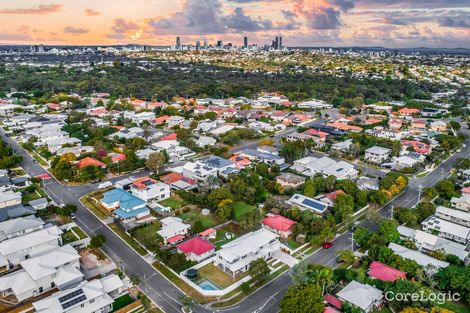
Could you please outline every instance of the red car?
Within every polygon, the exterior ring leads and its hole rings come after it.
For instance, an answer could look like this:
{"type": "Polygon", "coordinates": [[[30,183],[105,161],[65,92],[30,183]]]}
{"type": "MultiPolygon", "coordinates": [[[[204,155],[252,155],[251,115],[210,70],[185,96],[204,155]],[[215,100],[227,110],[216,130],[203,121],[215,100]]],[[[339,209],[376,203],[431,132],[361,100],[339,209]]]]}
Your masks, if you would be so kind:
{"type": "Polygon", "coordinates": [[[333,243],[329,242],[324,242],[322,246],[324,249],[328,249],[332,247],[333,245],[333,243]]]}

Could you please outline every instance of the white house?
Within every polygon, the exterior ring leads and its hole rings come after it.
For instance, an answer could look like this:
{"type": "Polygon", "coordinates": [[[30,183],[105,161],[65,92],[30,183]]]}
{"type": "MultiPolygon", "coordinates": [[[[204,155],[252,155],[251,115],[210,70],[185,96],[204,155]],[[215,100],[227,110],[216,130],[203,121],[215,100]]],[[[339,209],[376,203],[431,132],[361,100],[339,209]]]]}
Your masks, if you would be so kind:
{"type": "Polygon", "coordinates": [[[191,226],[188,224],[183,223],[181,219],[176,217],[170,217],[172,216],[161,219],[162,228],[156,232],[162,237],[165,243],[174,243],[182,240],[188,232],[191,226]]]}
{"type": "Polygon", "coordinates": [[[376,308],[380,306],[382,302],[384,297],[382,291],[370,285],[366,284],[362,284],[358,282],[353,280],[346,286],[342,290],[337,293],[337,297],[341,300],[349,303],[360,308],[367,313],[372,311],[376,308]]]}
{"type": "Polygon", "coordinates": [[[205,147],[212,146],[216,144],[217,140],[211,137],[207,136],[199,136],[199,137],[196,141],[197,146],[203,148],[205,147]]]}
{"type": "Polygon", "coordinates": [[[286,202],[291,205],[296,206],[301,210],[310,210],[315,213],[320,214],[324,214],[327,210],[329,205],[325,203],[315,199],[305,196],[301,194],[295,194],[286,202]]]}
{"type": "Polygon", "coordinates": [[[22,195],[20,192],[16,192],[8,190],[9,191],[0,191],[0,208],[9,207],[7,206],[20,205],[22,202],[22,195]]]}
{"type": "Polygon", "coordinates": [[[33,256],[40,252],[43,252],[58,246],[63,242],[61,236],[63,232],[56,226],[52,226],[33,232],[6,240],[0,243],[0,267],[5,266],[7,270],[19,264],[20,262],[33,256]]]}
{"type": "Polygon", "coordinates": [[[358,175],[358,171],[354,167],[353,165],[347,162],[343,161],[336,161],[328,157],[317,158],[313,157],[305,157],[305,158],[294,161],[294,164],[291,169],[298,172],[303,175],[312,177],[313,176],[320,174],[326,177],[331,175],[335,176],[337,180],[348,179],[356,179],[358,175]]]}
{"type": "Polygon", "coordinates": [[[390,156],[392,150],[391,149],[377,146],[375,146],[365,150],[365,155],[364,160],[368,162],[374,163],[379,165],[386,161],[390,156]]]}
{"type": "Polygon", "coordinates": [[[273,253],[280,249],[279,237],[280,236],[263,228],[247,234],[235,240],[224,245],[221,250],[217,251],[213,263],[229,273],[234,277],[238,274],[247,271],[251,262],[259,258],[263,258],[266,260],[272,257],[273,253]]]}
{"type": "Polygon", "coordinates": [[[180,146],[179,142],[175,140],[163,140],[165,141],[160,141],[152,144],[153,147],[158,151],[165,151],[168,155],[171,161],[179,160],[183,160],[191,157],[195,155],[195,153],[190,149],[186,147],[180,146]]]}
{"type": "Polygon", "coordinates": [[[29,216],[14,218],[0,223],[0,242],[30,233],[39,230],[43,228],[45,224],[43,220],[32,215],[29,216]]]}
{"type": "Polygon", "coordinates": [[[396,254],[406,259],[414,260],[417,263],[423,267],[431,266],[437,268],[437,269],[442,268],[449,266],[449,263],[444,261],[438,260],[418,251],[409,249],[395,243],[390,243],[388,247],[396,254]]]}
{"type": "Polygon", "coordinates": [[[69,244],[64,246],[55,248],[47,251],[37,256],[24,260],[20,264],[22,269],[0,277],[0,291],[3,297],[13,295],[20,302],[39,295],[54,288],[64,289],[69,287],[82,281],[83,275],[80,271],[80,256],[76,250],[69,244]]]}
{"type": "Polygon", "coordinates": [[[445,238],[464,244],[470,244],[470,228],[441,219],[435,216],[430,216],[422,222],[423,230],[430,233],[437,232],[438,236],[445,238]]]}
{"type": "Polygon", "coordinates": [[[32,303],[37,313],[87,313],[91,312],[98,313],[107,313],[112,311],[114,299],[122,293],[124,285],[120,278],[114,274],[90,281],[84,281],[75,287],[55,293],[48,297],[32,303]]]}
{"type": "Polygon", "coordinates": [[[457,210],[441,206],[437,206],[435,213],[435,216],[448,221],[467,227],[470,227],[470,212],[460,211],[462,210],[457,210]]]}
{"type": "Polygon", "coordinates": [[[211,177],[216,177],[217,175],[217,169],[205,163],[200,161],[195,161],[197,162],[189,162],[185,163],[181,169],[181,174],[186,177],[202,182],[205,181],[211,177]]]}
{"type": "Polygon", "coordinates": [[[185,118],[180,116],[172,116],[165,120],[168,128],[169,128],[180,125],[181,124],[185,121],[185,118]]]}
{"type": "Polygon", "coordinates": [[[451,202],[451,206],[456,209],[463,211],[470,212],[470,194],[466,194],[459,198],[456,197],[452,197],[451,202]]]}
{"type": "Polygon", "coordinates": [[[170,198],[171,195],[170,186],[154,179],[149,177],[144,177],[136,180],[130,185],[130,189],[133,195],[147,202],[154,199],[158,201],[164,200],[170,198]]]}

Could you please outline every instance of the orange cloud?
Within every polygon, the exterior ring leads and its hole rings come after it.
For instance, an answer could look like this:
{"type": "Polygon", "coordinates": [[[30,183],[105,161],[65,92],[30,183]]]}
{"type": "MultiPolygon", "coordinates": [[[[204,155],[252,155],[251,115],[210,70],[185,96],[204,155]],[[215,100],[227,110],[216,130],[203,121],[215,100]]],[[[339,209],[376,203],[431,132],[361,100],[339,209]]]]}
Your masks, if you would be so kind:
{"type": "Polygon", "coordinates": [[[26,8],[3,9],[0,9],[0,14],[8,14],[29,15],[45,15],[47,14],[59,12],[63,10],[63,4],[51,4],[49,5],[42,5],[26,8]]]}
{"type": "Polygon", "coordinates": [[[85,9],[85,15],[88,16],[97,16],[101,15],[101,12],[95,10],[90,8],[86,8],[88,9],[85,9]]]}

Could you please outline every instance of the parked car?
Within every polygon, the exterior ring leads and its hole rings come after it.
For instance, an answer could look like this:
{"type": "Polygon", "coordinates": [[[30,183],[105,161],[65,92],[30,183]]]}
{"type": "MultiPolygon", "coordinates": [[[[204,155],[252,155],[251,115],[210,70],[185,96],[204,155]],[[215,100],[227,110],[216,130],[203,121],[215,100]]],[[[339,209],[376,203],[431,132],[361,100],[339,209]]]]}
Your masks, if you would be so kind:
{"type": "Polygon", "coordinates": [[[332,247],[333,245],[333,243],[331,242],[324,242],[322,246],[324,249],[328,249],[332,247]]]}
{"type": "Polygon", "coordinates": [[[104,182],[103,182],[98,185],[98,189],[102,189],[110,187],[113,185],[112,182],[108,181],[104,182]]]}

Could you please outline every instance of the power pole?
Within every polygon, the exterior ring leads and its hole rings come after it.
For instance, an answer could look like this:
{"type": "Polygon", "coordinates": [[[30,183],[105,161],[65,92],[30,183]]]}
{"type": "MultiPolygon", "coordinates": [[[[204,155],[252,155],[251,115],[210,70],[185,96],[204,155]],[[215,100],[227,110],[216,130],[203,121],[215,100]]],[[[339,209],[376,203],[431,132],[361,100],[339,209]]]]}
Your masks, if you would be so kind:
{"type": "Polygon", "coordinates": [[[393,219],[394,211],[394,207],[395,206],[391,205],[391,212],[390,219],[394,220],[393,219]]]}
{"type": "Polygon", "coordinates": [[[422,189],[422,185],[419,185],[418,188],[418,204],[420,202],[422,189]]]}

